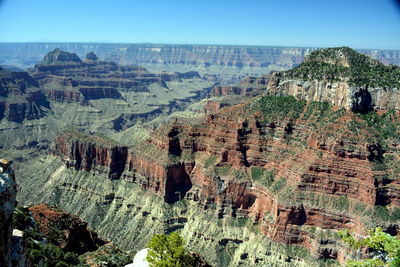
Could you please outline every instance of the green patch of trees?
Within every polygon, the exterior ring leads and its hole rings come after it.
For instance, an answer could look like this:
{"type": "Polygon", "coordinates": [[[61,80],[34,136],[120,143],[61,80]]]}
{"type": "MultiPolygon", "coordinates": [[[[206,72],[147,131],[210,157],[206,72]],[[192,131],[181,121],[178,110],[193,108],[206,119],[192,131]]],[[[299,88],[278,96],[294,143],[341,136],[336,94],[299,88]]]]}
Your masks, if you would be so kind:
{"type": "Polygon", "coordinates": [[[350,248],[357,250],[364,249],[366,252],[368,258],[361,260],[356,261],[354,260],[347,260],[346,265],[351,267],[360,266],[378,267],[385,266],[389,266],[393,267],[400,266],[400,239],[387,233],[383,232],[381,228],[378,227],[373,230],[370,230],[367,236],[358,238],[353,234],[349,233],[349,231],[343,231],[339,233],[344,242],[348,244],[350,248]]]}

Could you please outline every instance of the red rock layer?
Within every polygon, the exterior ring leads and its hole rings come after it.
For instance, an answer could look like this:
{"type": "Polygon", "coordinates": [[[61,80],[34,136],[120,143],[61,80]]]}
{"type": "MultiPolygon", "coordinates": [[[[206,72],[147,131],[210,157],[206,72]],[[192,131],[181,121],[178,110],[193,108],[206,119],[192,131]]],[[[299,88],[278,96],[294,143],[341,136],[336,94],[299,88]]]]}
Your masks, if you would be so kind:
{"type": "Polygon", "coordinates": [[[144,189],[153,191],[163,197],[166,202],[172,203],[184,197],[198,201],[204,208],[217,203],[216,215],[220,217],[229,216],[247,216],[259,223],[262,232],[274,240],[288,244],[296,244],[305,246],[322,255],[338,257],[338,251],[324,250],[313,236],[302,228],[306,226],[332,230],[347,228],[361,232],[365,228],[357,214],[343,214],[337,209],[327,206],[311,204],[308,200],[312,196],[329,200],[323,205],[330,205],[342,195],[346,200],[372,207],[381,203],[398,205],[399,199],[400,184],[395,181],[377,182],[376,176],[380,173],[372,170],[371,157],[378,157],[381,149],[375,144],[369,144],[362,140],[351,142],[346,133],[329,138],[323,133],[316,133],[306,121],[299,120],[290,122],[280,122],[265,124],[257,112],[244,120],[243,115],[244,103],[227,109],[219,113],[209,115],[197,123],[182,122],[178,121],[154,132],[146,142],[146,150],[153,150],[162,156],[154,157],[145,153],[124,150],[120,161],[113,161],[109,154],[111,149],[79,141],[72,141],[67,137],[59,137],[55,144],[55,153],[63,157],[69,166],[73,166],[77,169],[91,170],[98,166],[118,166],[122,173],[121,178],[140,184],[144,189]],[[256,180],[251,174],[254,167],[274,172],[274,183],[284,177],[289,196],[285,199],[271,189],[256,180]],[[230,174],[226,175],[214,172],[220,168],[230,170],[230,174]],[[206,166],[207,158],[213,159],[212,167],[206,166]],[[235,172],[241,174],[231,175],[235,172]]]}
{"type": "Polygon", "coordinates": [[[50,207],[45,204],[41,204],[29,208],[39,229],[47,239],[52,239],[51,241],[65,251],[71,251],[80,254],[90,251],[96,250],[101,246],[105,244],[106,242],[98,238],[96,233],[88,229],[87,223],[81,220],[77,217],[50,207]]]}

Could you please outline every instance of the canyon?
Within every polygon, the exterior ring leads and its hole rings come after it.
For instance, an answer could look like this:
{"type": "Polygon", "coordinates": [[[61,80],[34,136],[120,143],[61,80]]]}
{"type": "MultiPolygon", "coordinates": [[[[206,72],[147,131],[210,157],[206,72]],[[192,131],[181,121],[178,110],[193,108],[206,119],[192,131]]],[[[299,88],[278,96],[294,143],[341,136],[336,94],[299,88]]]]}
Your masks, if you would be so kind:
{"type": "MultiPolygon", "coordinates": [[[[104,128],[77,124],[54,134],[44,153],[19,165],[16,171],[20,189],[18,200],[26,205],[45,203],[56,206],[80,217],[104,239],[110,240],[125,250],[138,251],[144,248],[154,233],[179,231],[186,241],[189,249],[204,256],[206,261],[214,266],[322,266],[358,257],[346,249],[337,232],[346,228],[363,236],[369,228],[379,226],[393,235],[399,234],[400,174],[400,154],[399,99],[396,81],[387,85],[367,76],[359,83],[351,70],[368,69],[393,77],[400,74],[399,67],[385,65],[344,47],[313,51],[302,63],[289,71],[279,71],[256,77],[247,77],[233,85],[214,84],[210,91],[211,98],[186,106],[187,110],[171,114],[165,122],[159,119],[134,125],[130,115],[111,132],[99,133],[104,128]]],[[[152,78],[164,90],[173,83],[204,77],[195,72],[176,74],[151,74],[144,68],[135,66],[117,67],[113,63],[101,61],[92,53],[83,61],[76,55],[55,50],[28,72],[51,104],[50,110],[65,102],[85,108],[95,106],[96,101],[132,101],[128,94],[133,90],[136,95],[151,90],[152,78]],[[140,86],[129,87],[140,81],[140,86]]]]}
{"type": "Polygon", "coordinates": [[[0,127],[1,147],[11,153],[16,150],[47,149],[50,143],[62,129],[68,125],[87,132],[101,131],[105,134],[110,134],[127,128],[138,122],[153,119],[162,115],[167,115],[177,110],[181,110],[192,103],[201,99],[207,95],[209,88],[213,86],[215,82],[205,80],[196,72],[174,73],[152,73],[142,67],[136,66],[120,66],[113,62],[102,61],[93,52],[88,54],[86,59],[82,60],[75,54],[56,49],[47,54],[43,60],[27,71],[14,72],[3,69],[0,70],[0,127]]]}

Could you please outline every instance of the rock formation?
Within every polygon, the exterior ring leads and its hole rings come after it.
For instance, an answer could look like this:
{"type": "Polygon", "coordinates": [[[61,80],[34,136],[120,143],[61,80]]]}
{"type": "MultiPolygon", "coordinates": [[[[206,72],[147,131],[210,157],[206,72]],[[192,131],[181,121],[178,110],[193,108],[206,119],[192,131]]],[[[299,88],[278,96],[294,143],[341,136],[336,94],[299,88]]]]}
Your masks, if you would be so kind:
{"type": "Polygon", "coordinates": [[[31,120],[40,118],[44,116],[46,112],[45,110],[49,108],[49,103],[39,87],[38,83],[26,72],[10,72],[0,68],[0,120],[4,118],[9,121],[21,123],[24,119],[31,120]]]}
{"type": "Polygon", "coordinates": [[[220,96],[237,95],[242,95],[253,96],[263,94],[267,89],[268,84],[272,74],[268,74],[260,77],[247,77],[240,81],[238,84],[229,86],[217,86],[213,88],[211,92],[211,96],[222,97],[220,96]]]}
{"type": "Polygon", "coordinates": [[[3,159],[0,159],[0,261],[1,265],[6,267],[11,266],[11,254],[12,246],[11,242],[12,238],[12,217],[14,209],[16,205],[16,185],[14,173],[11,167],[9,162],[3,159]]]}
{"type": "Polygon", "coordinates": [[[68,125],[72,125],[83,131],[93,131],[99,128],[108,133],[122,130],[140,121],[152,119],[163,113],[168,113],[182,109],[189,104],[206,96],[210,87],[214,83],[203,80],[197,72],[176,73],[152,73],[139,66],[121,66],[113,62],[99,60],[93,52],[88,54],[86,60],[82,60],[75,54],[56,49],[47,54],[41,62],[27,72],[11,72],[0,68],[0,148],[5,149],[28,149],[37,148],[41,150],[46,149],[58,130],[68,125]]]}
{"type": "Polygon", "coordinates": [[[77,217],[51,207],[45,204],[41,204],[29,208],[37,225],[40,232],[43,233],[47,240],[67,252],[74,252],[80,255],[89,251],[94,251],[105,244],[106,242],[98,238],[96,233],[88,229],[87,223],[77,217]]]}
{"type": "Polygon", "coordinates": [[[239,95],[257,95],[261,94],[274,95],[291,95],[300,100],[326,102],[339,107],[365,113],[373,109],[378,110],[400,110],[400,93],[398,80],[400,76],[400,67],[386,66],[376,60],[371,59],[346,47],[317,50],[311,53],[302,64],[286,72],[276,72],[256,78],[250,77],[242,80],[239,84],[228,86],[215,86],[210,94],[214,96],[239,95]]]}
{"type": "MultiPolygon", "coordinates": [[[[327,104],[315,102],[308,104],[290,97],[267,97],[223,109],[193,124],[184,121],[160,128],[142,145],[145,150],[129,149],[122,147],[107,148],[107,146],[70,135],[60,137],[55,141],[53,153],[62,158],[66,166],[99,174],[108,175],[109,179],[121,179],[140,185],[144,190],[156,193],[167,203],[176,203],[183,199],[190,199],[205,209],[215,209],[216,218],[231,217],[248,217],[258,226],[261,232],[272,240],[286,244],[301,245],[309,249],[317,256],[338,259],[345,255],[335,240],[328,237],[323,244],[310,229],[320,229],[333,232],[340,229],[351,229],[361,233],[373,225],[384,225],[389,228],[390,224],[373,215],[377,206],[384,206],[391,210],[399,203],[399,185],[397,181],[398,173],[387,174],[382,180],[383,172],[375,167],[380,164],[395,164],[399,159],[394,149],[399,145],[399,140],[391,138],[400,130],[392,124],[394,131],[384,140],[387,151],[382,150],[383,143],[376,143],[382,133],[370,126],[363,126],[362,119],[350,111],[336,110],[327,104]],[[352,132],[353,123],[358,123],[357,129],[363,133],[352,132]],[[121,170],[114,177],[109,174],[117,169],[121,170]]],[[[398,121],[398,116],[394,112],[388,119],[398,121]]],[[[115,199],[114,193],[109,199],[115,199]]]]}
{"type": "Polygon", "coordinates": [[[271,78],[268,85],[268,94],[277,95],[291,95],[299,99],[310,101],[328,102],[336,106],[341,107],[355,111],[365,113],[373,109],[378,110],[390,110],[388,109],[400,110],[400,95],[399,91],[400,85],[398,81],[400,77],[400,68],[393,66],[386,66],[376,60],[371,59],[366,56],[362,55],[347,47],[331,48],[315,51],[309,55],[303,63],[297,67],[285,73],[275,73],[271,78]]]}

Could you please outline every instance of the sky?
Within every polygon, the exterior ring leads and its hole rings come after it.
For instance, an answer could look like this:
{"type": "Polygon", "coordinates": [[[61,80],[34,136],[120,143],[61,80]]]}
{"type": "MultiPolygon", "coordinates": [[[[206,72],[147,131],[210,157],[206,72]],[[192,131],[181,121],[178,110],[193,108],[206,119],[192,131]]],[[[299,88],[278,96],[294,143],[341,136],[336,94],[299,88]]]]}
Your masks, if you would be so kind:
{"type": "Polygon", "coordinates": [[[355,48],[400,49],[400,9],[395,0],[216,0],[204,0],[200,1],[186,0],[95,0],[0,0],[0,42],[93,42],[191,44],[212,44],[325,47],[346,45],[355,48]]]}

